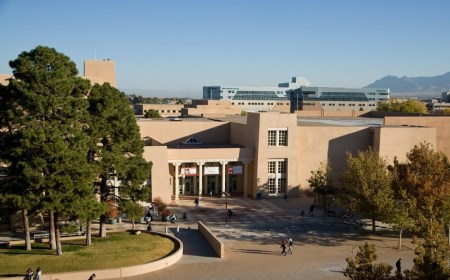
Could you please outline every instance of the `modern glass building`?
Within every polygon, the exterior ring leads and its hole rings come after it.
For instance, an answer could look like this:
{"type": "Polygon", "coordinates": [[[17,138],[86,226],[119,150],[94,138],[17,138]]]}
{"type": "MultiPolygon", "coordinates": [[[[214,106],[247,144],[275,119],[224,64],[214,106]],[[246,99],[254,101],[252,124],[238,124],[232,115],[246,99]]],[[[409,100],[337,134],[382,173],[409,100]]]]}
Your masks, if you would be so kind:
{"type": "Polygon", "coordinates": [[[278,87],[221,86],[207,86],[203,87],[203,99],[216,100],[229,100],[232,105],[236,105],[241,107],[243,111],[284,111],[293,112],[299,110],[338,110],[370,111],[376,109],[378,102],[389,100],[389,89],[373,88],[343,88],[321,87],[311,87],[309,82],[304,77],[293,77],[291,82],[278,84],[278,87]]]}
{"type": "Polygon", "coordinates": [[[291,112],[298,110],[315,110],[319,109],[324,110],[348,110],[369,111],[374,110],[380,101],[387,101],[389,98],[389,89],[373,88],[343,88],[321,87],[302,87],[304,86],[290,92],[291,112]]]}

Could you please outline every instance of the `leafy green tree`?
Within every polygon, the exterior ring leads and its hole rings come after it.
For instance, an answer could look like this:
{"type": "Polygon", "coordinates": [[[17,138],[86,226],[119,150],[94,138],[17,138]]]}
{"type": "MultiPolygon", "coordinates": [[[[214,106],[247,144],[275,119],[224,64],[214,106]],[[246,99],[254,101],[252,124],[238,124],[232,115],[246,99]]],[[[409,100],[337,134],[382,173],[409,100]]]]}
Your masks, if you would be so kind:
{"type": "Polygon", "coordinates": [[[124,200],[122,200],[121,207],[122,212],[126,214],[127,217],[131,220],[132,224],[132,230],[136,230],[135,223],[144,215],[144,211],[142,206],[132,201],[124,200]]]}
{"type": "Polygon", "coordinates": [[[8,128],[2,138],[2,161],[8,163],[8,189],[6,194],[10,196],[20,196],[26,194],[26,200],[34,196],[39,203],[35,205],[20,205],[17,200],[11,199],[17,207],[34,208],[39,211],[49,213],[50,219],[51,236],[57,238],[50,243],[56,244],[57,254],[62,255],[59,237],[58,217],[67,217],[70,213],[68,206],[93,197],[94,193],[89,183],[93,180],[93,173],[86,160],[86,156],[89,146],[89,142],[85,131],[87,119],[86,111],[88,104],[86,99],[90,86],[89,82],[77,76],[78,72],[74,63],[66,56],[51,48],[39,46],[28,52],[22,52],[17,59],[10,61],[10,65],[13,70],[14,78],[9,84],[7,90],[7,108],[4,108],[8,128]]]}
{"type": "Polygon", "coordinates": [[[152,109],[150,109],[146,111],[144,115],[145,118],[161,118],[161,115],[160,117],[159,111],[152,109]]]}
{"type": "Polygon", "coordinates": [[[327,209],[327,196],[335,194],[336,189],[332,185],[332,180],[333,180],[331,171],[331,167],[326,163],[322,162],[319,167],[316,171],[311,171],[311,177],[307,180],[311,189],[314,194],[318,194],[323,197],[323,201],[324,211],[328,210],[327,209]]]}
{"type": "Polygon", "coordinates": [[[382,102],[378,103],[377,110],[383,112],[393,112],[414,113],[419,113],[423,114],[427,112],[426,104],[423,102],[417,100],[411,99],[404,101],[396,99],[392,99],[386,102],[382,102]]]}
{"type": "Polygon", "coordinates": [[[356,255],[355,259],[351,258],[346,258],[347,266],[345,270],[344,275],[350,279],[355,280],[381,280],[396,279],[390,276],[393,267],[389,264],[383,263],[376,264],[374,263],[377,259],[376,249],[374,244],[369,244],[366,241],[364,246],[359,246],[359,250],[356,255]]]}
{"type": "Polygon", "coordinates": [[[379,157],[377,153],[371,149],[365,151],[359,152],[355,157],[348,152],[346,162],[346,166],[340,176],[342,184],[342,188],[339,193],[338,198],[341,205],[346,207],[351,211],[359,212],[365,217],[371,219],[372,223],[372,231],[375,232],[375,221],[387,221],[394,206],[394,193],[391,187],[392,177],[387,168],[387,164],[385,160],[379,157]]]}
{"type": "Polygon", "coordinates": [[[412,269],[405,271],[405,279],[410,280],[446,279],[450,279],[449,258],[449,246],[446,242],[445,231],[442,224],[434,220],[433,220],[428,223],[423,241],[419,241],[416,237],[413,242],[419,245],[415,250],[416,257],[414,260],[414,265],[412,269]]]}
{"type": "MultiPolygon", "coordinates": [[[[90,116],[89,127],[89,134],[91,138],[90,150],[88,154],[88,159],[95,171],[97,180],[94,183],[96,191],[99,195],[102,202],[106,202],[112,200],[120,205],[122,198],[135,202],[140,201],[147,201],[149,198],[149,189],[143,185],[149,177],[151,165],[143,159],[143,142],[140,137],[140,132],[136,122],[133,110],[130,107],[127,97],[121,92],[107,84],[99,85],[97,84],[93,86],[88,99],[90,116]],[[118,178],[120,184],[115,183],[114,177],[118,178]]],[[[101,215],[100,224],[100,237],[106,236],[106,230],[105,225],[106,217],[106,213],[101,215]]]]}
{"type": "Polygon", "coordinates": [[[433,220],[448,223],[450,216],[450,166],[447,157],[441,152],[434,151],[431,145],[427,143],[422,143],[415,146],[407,155],[407,160],[404,164],[394,160],[393,169],[395,173],[394,180],[394,186],[399,193],[402,200],[409,205],[409,215],[417,225],[424,229],[427,227],[428,222],[433,220]]]}

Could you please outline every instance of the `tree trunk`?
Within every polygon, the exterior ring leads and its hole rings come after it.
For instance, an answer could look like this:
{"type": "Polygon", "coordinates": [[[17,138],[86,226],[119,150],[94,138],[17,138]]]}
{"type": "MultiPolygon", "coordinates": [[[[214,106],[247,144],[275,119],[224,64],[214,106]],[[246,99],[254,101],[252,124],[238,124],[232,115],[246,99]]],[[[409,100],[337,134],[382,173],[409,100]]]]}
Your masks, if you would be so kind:
{"type": "Polygon", "coordinates": [[[91,235],[91,220],[89,219],[87,220],[86,229],[86,246],[90,246],[92,244],[91,235]]]}
{"type": "Polygon", "coordinates": [[[399,231],[399,239],[398,246],[398,250],[401,250],[402,246],[402,233],[403,229],[401,228],[399,231]]]}
{"type": "Polygon", "coordinates": [[[372,217],[372,233],[375,233],[376,232],[376,228],[375,223],[376,222],[374,217],[373,219],[372,217]]]}
{"type": "Polygon", "coordinates": [[[25,238],[26,251],[30,251],[31,249],[31,245],[30,230],[29,225],[28,212],[26,208],[23,208],[22,210],[23,222],[25,238]]]}
{"type": "Polygon", "coordinates": [[[135,230],[136,228],[134,219],[132,219],[132,230],[135,230]]]}
{"type": "Polygon", "coordinates": [[[49,241],[50,249],[52,250],[56,250],[55,230],[55,228],[54,213],[55,212],[51,211],[49,213],[49,241]]]}
{"type": "Polygon", "coordinates": [[[62,251],[60,235],[60,230],[58,224],[58,215],[56,214],[54,214],[55,219],[54,219],[55,237],[56,245],[57,255],[62,255],[62,251]]]}
{"type": "Polygon", "coordinates": [[[100,224],[99,233],[99,237],[104,238],[102,237],[106,237],[106,225],[105,221],[106,219],[106,215],[104,214],[103,213],[100,217],[100,224]]]}

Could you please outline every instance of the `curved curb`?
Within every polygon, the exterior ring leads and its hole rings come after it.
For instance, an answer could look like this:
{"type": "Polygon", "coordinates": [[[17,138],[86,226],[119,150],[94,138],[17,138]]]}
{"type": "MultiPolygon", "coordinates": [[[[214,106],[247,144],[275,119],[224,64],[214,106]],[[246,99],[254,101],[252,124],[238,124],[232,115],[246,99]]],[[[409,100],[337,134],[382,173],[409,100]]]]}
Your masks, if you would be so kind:
{"type": "MultiPolygon", "coordinates": [[[[41,280],[85,280],[95,273],[97,280],[106,279],[128,277],[147,273],[162,269],[172,265],[179,261],[183,255],[183,243],[176,237],[160,233],[152,232],[151,234],[159,235],[170,239],[177,243],[179,247],[176,252],[164,258],[148,263],[140,265],[111,269],[83,271],[59,273],[47,274],[42,275],[41,280]]],[[[19,277],[14,277],[0,278],[0,280],[24,280],[24,275],[19,277]]]]}

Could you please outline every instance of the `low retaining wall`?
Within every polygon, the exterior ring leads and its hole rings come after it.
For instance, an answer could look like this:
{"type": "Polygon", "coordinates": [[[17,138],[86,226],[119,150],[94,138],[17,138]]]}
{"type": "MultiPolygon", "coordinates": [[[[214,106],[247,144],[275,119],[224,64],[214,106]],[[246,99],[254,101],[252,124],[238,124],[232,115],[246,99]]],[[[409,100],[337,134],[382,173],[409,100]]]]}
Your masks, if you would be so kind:
{"type": "Polygon", "coordinates": [[[213,249],[220,258],[224,258],[224,244],[207,228],[200,220],[198,223],[198,229],[199,231],[208,242],[213,249]]]}
{"type": "MultiPolygon", "coordinates": [[[[96,273],[96,280],[127,277],[143,274],[162,269],[174,264],[182,258],[183,254],[183,243],[178,238],[164,234],[158,233],[152,233],[158,235],[163,236],[172,240],[178,244],[178,250],[173,254],[161,259],[145,264],[134,266],[111,269],[89,271],[71,272],[61,273],[45,274],[45,270],[41,278],[43,280],[87,280],[92,274],[96,273]]],[[[0,278],[0,280],[24,280],[24,276],[18,277],[0,278]]]]}

